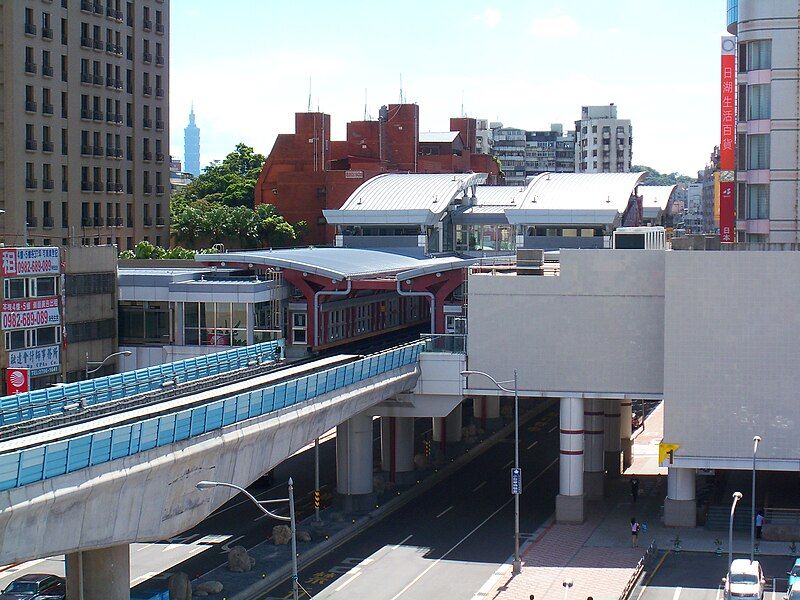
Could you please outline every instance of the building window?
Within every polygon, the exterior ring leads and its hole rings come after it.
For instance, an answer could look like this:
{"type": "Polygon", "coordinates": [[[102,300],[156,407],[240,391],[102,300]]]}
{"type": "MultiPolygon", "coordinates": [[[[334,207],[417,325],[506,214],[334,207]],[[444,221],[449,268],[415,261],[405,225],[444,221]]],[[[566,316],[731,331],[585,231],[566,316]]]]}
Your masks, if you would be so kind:
{"type": "Polygon", "coordinates": [[[121,344],[168,343],[170,339],[169,324],[169,302],[145,302],[119,301],[119,336],[121,344]]]}
{"type": "Polygon", "coordinates": [[[770,138],[769,134],[758,134],[748,136],[748,169],[752,170],[763,169],[769,169],[770,163],[770,138]]]}
{"type": "Polygon", "coordinates": [[[747,219],[769,219],[769,184],[752,184],[747,187],[748,191],[748,202],[747,219]]]}
{"type": "Polygon", "coordinates": [[[748,71],[771,69],[771,40],[757,40],[749,43],[747,51],[747,63],[748,71]]]}
{"type": "Polygon", "coordinates": [[[185,345],[241,346],[247,344],[247,316],[248,304],[238,303],[188,302],[183,304],[184,310],[184,341],[185,345]]]}
{"type": "Polygon", "coordinates": [[[748,85],[748,105],[749,109],[748,120],[770,119],[771,113],[771,95],[770,84],[748,85]]]}
{"type": "Polygon", "coordinates": [[[4,299],[18,299],[27,297],[27,280],[23,278],[4,279],[4,299]]]}
{"type": "Polygon", "coordinates": [[[294,344],[307,344],[307,328],[306,330],[307,314],[304,312],[296,312],[292,314],[292,340],[294,344]]]}

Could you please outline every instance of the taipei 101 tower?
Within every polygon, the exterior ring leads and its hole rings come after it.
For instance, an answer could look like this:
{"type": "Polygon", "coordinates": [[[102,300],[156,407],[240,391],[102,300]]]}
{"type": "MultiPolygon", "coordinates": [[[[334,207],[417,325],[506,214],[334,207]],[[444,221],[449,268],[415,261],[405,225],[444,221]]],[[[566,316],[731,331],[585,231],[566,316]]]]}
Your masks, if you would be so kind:
{"type": "Polygon", "coordinates": [[[192,104],[189,116],[189,123],[184,132],[184,170],[196,176],[200,175],[200,130],[195,123],[195,115],[192,104]]]}

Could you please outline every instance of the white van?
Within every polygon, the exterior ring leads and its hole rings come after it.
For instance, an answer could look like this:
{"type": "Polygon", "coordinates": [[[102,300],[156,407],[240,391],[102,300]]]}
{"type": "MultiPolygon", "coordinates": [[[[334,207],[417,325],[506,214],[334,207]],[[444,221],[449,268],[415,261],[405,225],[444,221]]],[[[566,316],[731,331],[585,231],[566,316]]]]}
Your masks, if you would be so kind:
{"type": "Polygon", "coordinates": [[[765,579],[760,564],[757,560],[752,562],[748,559],[737,559],[732,561],[729,577],[725,582],[725,597],[729,600],[763,600],[765,579]]]}

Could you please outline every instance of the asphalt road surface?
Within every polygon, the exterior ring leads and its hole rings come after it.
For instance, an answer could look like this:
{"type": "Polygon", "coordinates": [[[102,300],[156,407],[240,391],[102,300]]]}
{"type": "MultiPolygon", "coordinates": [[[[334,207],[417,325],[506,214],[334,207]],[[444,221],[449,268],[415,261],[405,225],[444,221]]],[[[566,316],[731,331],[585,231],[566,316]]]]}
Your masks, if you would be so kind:
{"type": "MultiPolygon", "coordinates": [[[[727,570],[728,555],[719,556],[709,553],[682,552],[669,554],[648,583],[637,600],[722,600],[723,596],[721,581],[727,570]]],[[[794,561],[794,557],[758,556],[767,581],[765,588],[764,600],[782,600],[786,589],[786,572],[790,570],[794,561]]]]}
{"type": "MultiPolygon", "coordinates": [[[[471,600],[483,585],[513,552],[513,501],[510,492],[510,471],[514,453],[513,434],[425,493],[376,525],[366,530],[301,571],[299,580],[303,587],[320,600],[335,598],[354,600],[425,600],[439,598],[471,600]]],[[[524,492],[521,498],[521,532],[530,537],[553,512],[558,483],[558,435],[557,410],[552,410],[527,424],[521,433],[520,460],[523,468],[524,492]]],[[[262,596],[259,600],[291,599],[291,583],[286,581],[262,596]]]]}

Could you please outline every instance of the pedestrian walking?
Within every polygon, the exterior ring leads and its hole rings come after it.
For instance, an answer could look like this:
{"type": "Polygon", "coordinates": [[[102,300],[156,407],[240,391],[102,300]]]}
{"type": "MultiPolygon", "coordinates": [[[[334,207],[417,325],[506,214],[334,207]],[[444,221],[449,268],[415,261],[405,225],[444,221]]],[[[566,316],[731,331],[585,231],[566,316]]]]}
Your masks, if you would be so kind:
{"type": "Polygon", "coordinates": [[[762,536],[762,529],[764,522],[764,515],[763,510],[759,510],[756,515],[755,520],[755,537],[760,540],[762,536]]]}
{"type": "Polygon", "coordinates": [[[630,482],[632,500],[635,505],[637,501],[639,490],[639,481],[637,477],[633,477],[630,482]]]}
{"type": "Polygon", "coordinates": [[[633,549],[638,547],[638,535],[640,530],[640,526],[638,522],[635,517],[632,517],[630,521],[632,544],[633,549]]]}

